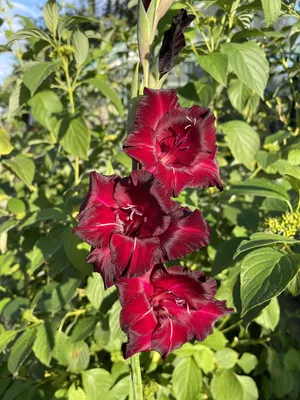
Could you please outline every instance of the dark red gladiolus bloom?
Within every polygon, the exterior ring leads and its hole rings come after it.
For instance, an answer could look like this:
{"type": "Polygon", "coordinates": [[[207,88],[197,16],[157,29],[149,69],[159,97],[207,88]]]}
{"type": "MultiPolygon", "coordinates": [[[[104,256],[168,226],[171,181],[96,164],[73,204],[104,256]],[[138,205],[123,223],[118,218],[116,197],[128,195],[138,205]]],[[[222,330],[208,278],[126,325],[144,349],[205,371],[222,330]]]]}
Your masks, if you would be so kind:
{"type": "Polygon", "coordinates": [[[116,175],[104,176],[92,171],[90,175],[90,186],[88,194],[78,215],[79,225],[72,231],[78,236],[93,247],[87,259],[101,274],[107,288],[123,276],[131,278],[144,274],[153,264],[178,258],[209,244],[209,228],[202,215],[197,209],[193,212],[180,206],[170,199],[166,187],[149,172],[144,170],[136,170],[128,177],[122,179],[116,175]]]}
{"type": "Polygon", "coordinates": [[[145,93],[138,105],[136,121],[134,129],[124,141],[124,149],[125,153],[140,163],[143,167],[151,172],[166,185],[171,195],[176,196],[186,187],[197,188],[216,186],[222,190],[218,166],[215,158],[217,149],[216,144],[216,133],[214,125],[215,119],[210,109],[196,106],[189,108],[182,108],[179,104],[175,90],[151,90],[146,88],[145,93]]]}
{"type": "Polygon", "coordinates": [[[234,311],[230,309],[226,309],[226,301],[219,301],[214,299],[216,292],[216,283],[212,278],[207,278],[203,272],[197,271],[192,272],[187,268],[176,266],[166,269],[161,265],[157,265],[143,276],[132,279],[122,278],[117,285],[122,308],[120,319],[121,328],[129,336],[124,348],[124,357],[127,358],[138,352],[156,350],[165,360],[169,353],[178,348],[191,339],[202,341],[211,333],[215,322],[221,317],[234,311]]]}

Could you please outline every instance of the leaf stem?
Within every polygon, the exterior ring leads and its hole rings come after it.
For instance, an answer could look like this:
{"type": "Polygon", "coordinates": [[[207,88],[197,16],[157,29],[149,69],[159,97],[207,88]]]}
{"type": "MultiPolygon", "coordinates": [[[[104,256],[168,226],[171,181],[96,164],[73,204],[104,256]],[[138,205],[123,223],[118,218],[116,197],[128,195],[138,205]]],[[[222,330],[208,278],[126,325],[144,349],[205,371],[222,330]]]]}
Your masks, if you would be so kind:
{"type": "Polygon", "coordinates": [[[143,400],[143,391],[141,373],[139,355],[139,353],[134,355],[130,358],[131,366],[131,377],[133,389],[134,396],[134,400],[143,400]]]}

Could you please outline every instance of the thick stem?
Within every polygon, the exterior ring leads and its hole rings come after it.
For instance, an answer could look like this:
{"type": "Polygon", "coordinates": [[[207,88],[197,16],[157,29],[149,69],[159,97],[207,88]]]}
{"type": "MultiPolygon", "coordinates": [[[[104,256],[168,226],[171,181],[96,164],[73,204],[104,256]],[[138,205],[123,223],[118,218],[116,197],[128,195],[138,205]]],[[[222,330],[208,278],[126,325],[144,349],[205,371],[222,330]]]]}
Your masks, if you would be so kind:
{"type": "Polygon", "coordinates": [[[130,360],[131,362],[131,377],[134,396],[134,400],[143,400],[143,391],[141,373],[139,356],[139,352],[138,354],[133,355],[130,360]]]}

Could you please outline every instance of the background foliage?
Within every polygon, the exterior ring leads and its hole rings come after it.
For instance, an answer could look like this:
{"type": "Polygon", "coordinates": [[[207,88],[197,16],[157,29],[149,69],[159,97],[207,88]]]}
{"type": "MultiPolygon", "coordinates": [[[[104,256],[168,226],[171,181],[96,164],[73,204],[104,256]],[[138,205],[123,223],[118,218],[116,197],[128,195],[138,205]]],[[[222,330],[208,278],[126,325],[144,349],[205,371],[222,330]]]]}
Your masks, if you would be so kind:
{"type": "MultiPolygon", "coordinates": [[[[1,46],[1,51],[11,51],[17,56],[18,64],[1,89],[0,168],[0,352],[0,397],[4,400],[22,399],[125,400],[130,394],[129,363],[122,358],[121,345],[126,339],[119,327],[120,308],[114,289],[104,290],[101,277],[84,261],[89,247],[69,232],[76,223],[75,217],[88,187],[88,172],[95,169],[103,174],[128,174],[132,163],[121,151],[126,129],[127,106],[137,57],[136,28],[136,1],[131,1],[126,7],[108,2],[103,16],[89,15],[89,8],[63,13],[56,2],[49,1],[44,8],[44,21],[33,21],[21,16],[25,28],[15,33],[7,29],[8,47],[1,46]]],[[[179,261],[192,269],[200,268],[218,281],[218,299],[225,299],[237,312],[219,323],[211,336],[201,343],[188,343],[168,357],[164,365],[155,352],[141,355],[145,399],[214,400],[298,399],[300,395],[299,295],[300,291],[300,223],[299,204],[300,176],[299,15],[292,1],[268,0],[230,0],[175,2],[159,25],[157,48],[173,16],[182,6],[198,17],[186,34],[187,46],[181,57],[189,67],[185,77],[187,84],[182,85],[182,67],[176,67],[166,85],[178,87],[182,106],[197,104],[211,107],[217,118],[218,159],[225,189],[221,194],[215,189],[185,191],[178,200],[184,205],[201,208],[212,228],[212,240],[209,247],[179,261]]]]}

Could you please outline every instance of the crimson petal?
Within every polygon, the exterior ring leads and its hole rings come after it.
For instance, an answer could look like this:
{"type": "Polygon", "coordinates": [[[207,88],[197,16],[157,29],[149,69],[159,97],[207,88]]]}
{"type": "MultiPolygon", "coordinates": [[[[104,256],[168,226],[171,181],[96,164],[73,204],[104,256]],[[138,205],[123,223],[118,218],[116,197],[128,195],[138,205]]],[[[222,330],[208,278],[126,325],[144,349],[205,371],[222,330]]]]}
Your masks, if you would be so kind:
{"type": "Polygon", "coordinates": [[[139,129],[130,133],[123,143],[123,147],[124,151],[128,156],[133,158],[146,167],[157,164],[157,159],[155,147],[155,132],[150,127],[144,126],[139,129]]]}
{"type": "Polygon", "coordinates": [[[126,274],[126,277],[131,278],[142,275],[151,268],[152,264],[157,262],[159,258],[158,248],[159,244],[159,239],[155,237],[141,239],[134,237],[129,237],[119,234],[113,234],[110,245],[112,257],[112,261],[116,267],[116,270],[122,275],[126,274]]]}
{"type": "Polygon", "coordinates": [[[206,278],[205,273],[198,271],[192,271],[186,267],[178,266],[173,266],[166,269],[156,269],[151,276],[151,282],[155,287],[165,291],[169,291],[177,298],[185,301],[188,305],[194,309],[204,308],[210,301],[212,301],[216,293],[216,281],[210,278],[206,278]]]}
{"type": "Polygon", "coordinates": [[[88,193],[85,200],[80,209],[80,212],[78,216],[79,220],[81,218],[84,212],[92,206],[102,204],[113,207],[116,207],[116,203],[113,196],[114,189],[115,185],[120,179],[120,177],[116,175],[106,176],[97,173],[95,170],[90,173],[90,184],[88,193]]]}
{"type": "Polygon", "coordinates": [[[104,247],[98,248],[93,249],[86,259],[87,263],[91,263],[94,267],[101,275],[104,281],[104,285],[106,289],[114,284],[115,278],[116,273],[115,268],[111,261],[110,251],[109,247],[104,247]]]}
{"type": "Polygon", "coordinates": [[[192,316],[191,323],[193,327],[194,333],[196,340],[201,341],[205,339],[209,335],[212,333],[215,322],[220,318],[230,313],[234,312],[234,309],[226,309],[226,301],[222,301],[214,300],[208,304],[200,310],[196,312],[192,312],[192,316]]]}
{"type": "Polygon", "coordinates": [[[136,125],[147,126],[155,130],[159,120],[168,111],[179,107],[178,97],[175,90],[171,89],[165,90],[156,90],[145,88],[144,91],[145,95],[141,99],[139,103],[137,108],[136,121],[136,125]]]}
{"type": "Polygon", "coordinates": [[[90,208],[88,212],[84,212],[81,216],[77,227],[71,231],[76,234],[76,235],[89,244],[95,247],[99,247],[108,245],[109,240],[112,233],[120,231],[121,227],[116,221],[115,216],[115,212],[111,208],[104,205],[98,205],[90,208]]]}
{"type": "Polygon", "coordinates": [[[156,178],[163,182],[167,188],[171,196],[175,197],[179,196],[177,195],[192,182],[194,178],[191,172],[186,168],[176,168],[162,164],[163,163],[158,163],[155,171],[153,172],[156,178]]]}
{"type": "Polygon", "coordinates": [[[148,300],[145,294],[141,293],[130,300],[124,305],[121,311],[120,318],[120,323],[122,330],[126,333],[130,332],[135,333],[141,335],[146,335],[148,332],[153,331],[157,323],[157,320],[154,313],[153,309],[150,305],[148,300]]]}
{"type": "Polygon", "coordinates": [[[182,346],[186,342],[192,338],[191,333],[188,326],[182,324],[178,321],[166,315],[166,316],[160,319],[159,324],[155,330],[152,337],[152,349],[157,351],[162,357],[165,360],[170,352],[182,346]]]}
{"type": "Polygon", "coordinates": [[[152,337],[152,330],[145,335],[137,335],[139,334],[129,332],[128,335],[128,342],[126,343],[122,346],[123,353],[124,359],[128,358],[137,353],[142,352],[150,351],[151,349],[152,337]]]}
{"type": "Polygon", "coordinates": [[[118,281],[117,286],[120,301],[122,306],[133,297],[138,295],[142,293],[145,293],[147,297],[151,297],[153,293],[153,288],[150,282],[150,277],[151,271],[150,269],[147,273],[137,278],[130,278],[132,279],[123,278],[118,281]]]}
{"type": "Polygon", "coordinates": [[[161,242],[161,247],[164,253],[166,261],[182,257],[191,252],[195,251],[199,248],[208,245],[210,237],[210,232],[209,227],[199,210],[195,210],[194,212],[188,212],[180,207],[173,213],[171,222],[167,230],[160,236],[161,242]]]}
{"type": "Polygon", "coordinates": [[[193,181],[188,185],[192,188],[205,187],[217,186],[222,191],[223,187],[221,180],[220,181],[219,168],[217,162],[215,159],[216,148],[209,156],[209,157],[203,160],[200,159],[196,164],[192,166],[191,171],[193,175],[193,181]]]}

